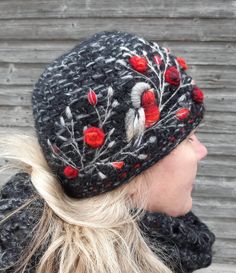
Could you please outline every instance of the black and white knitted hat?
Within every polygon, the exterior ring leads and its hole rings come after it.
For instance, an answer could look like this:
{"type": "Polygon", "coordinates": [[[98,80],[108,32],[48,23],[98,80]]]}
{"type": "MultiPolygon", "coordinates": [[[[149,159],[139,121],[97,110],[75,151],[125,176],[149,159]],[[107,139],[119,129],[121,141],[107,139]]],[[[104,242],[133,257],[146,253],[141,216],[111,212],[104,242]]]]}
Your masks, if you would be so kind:
{"type": "Polygon", "coordinates": [[[187,73],[188,66],[183,58],[174,56],[169,49],[161,46],[155,42],[149,41],[135,34],[115,30],[113,31],[103,31],[95,34],[58,58],[46,67],[34,87],[32,98],[32,108],[38,140],[49,166],[56,175],[67,195],[76,198],[91,197],[111,190],[129,181],[134,177],[157,162],[168,154],[198,126],[204,115],[204,94],[187,73]]]}

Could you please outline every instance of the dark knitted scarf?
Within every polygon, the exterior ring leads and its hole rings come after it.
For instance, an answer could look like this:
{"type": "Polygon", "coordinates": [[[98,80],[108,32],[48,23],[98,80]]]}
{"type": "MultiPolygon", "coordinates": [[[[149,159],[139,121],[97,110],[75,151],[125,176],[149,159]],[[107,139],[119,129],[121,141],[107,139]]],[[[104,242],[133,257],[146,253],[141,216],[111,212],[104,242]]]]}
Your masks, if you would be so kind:
{"type": "Polygon", "coordinates": [[[169,259],[169,261],[164,261],[168,266],[172,266],[174,272],[192,272],[198,269],[206,267],[210,265],[212,261],[212,246],[215,241],[215,236],[213,232],[191,211],[184,216],[174,217],[169,216],[163,213],[152,212],[146,211],[144,216],[138,223],[151,249],[155,252],[161,248],[169,259]]]}
{"type": "MultiPolygon", "coordinates": [[[[197,269],[206,267],[210,265],[212,260],[212,246],[215,240],[215,236],[208,228],[205,224],[201,222],[197,216],[190,212],[184,216],[174,217],[159,213],[153,213],[146,211],[145,215],[138,223],[148,243],[153,250],[162,248],[169,258],[169,261],[164,261],[168,266],[172,265],[173,272],[177,273],[184,272],[192,272],[197,269]]],[[[13,264],[18,260],[19,256],[29,242],[32,236],[31,230],[32,230],[40,216],[42,211],[43,203],[41,200],[36,200],[30,206],[30,208],[24,209],[0,226],[0,268],[13,264]]],[[[33,189],[28,174],[24,173],[18,173],[9,180],[4,186],[1,191],[0,200],[0,221],[11,211],[17,208],[25,202],[33,193],[33,189]]],[[[26,273],[35,273],[35,267],[40,258],[41,254],[37,253],[29,265],[26,273]]],[[[9,270],[3,273],[9,273],[13,271],[9,270]]]]}

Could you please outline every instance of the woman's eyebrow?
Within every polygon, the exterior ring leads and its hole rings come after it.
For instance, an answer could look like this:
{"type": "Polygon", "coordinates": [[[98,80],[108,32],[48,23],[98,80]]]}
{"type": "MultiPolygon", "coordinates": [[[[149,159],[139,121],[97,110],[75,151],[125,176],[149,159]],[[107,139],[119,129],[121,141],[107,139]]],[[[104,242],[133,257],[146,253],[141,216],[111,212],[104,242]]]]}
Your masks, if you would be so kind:
{"type": "Polygon", "coordinates": [[[194,128],[190,134],[190,136],[196,133],[196,132],[198,128],[197,126],[195,129],[194,128]]]}

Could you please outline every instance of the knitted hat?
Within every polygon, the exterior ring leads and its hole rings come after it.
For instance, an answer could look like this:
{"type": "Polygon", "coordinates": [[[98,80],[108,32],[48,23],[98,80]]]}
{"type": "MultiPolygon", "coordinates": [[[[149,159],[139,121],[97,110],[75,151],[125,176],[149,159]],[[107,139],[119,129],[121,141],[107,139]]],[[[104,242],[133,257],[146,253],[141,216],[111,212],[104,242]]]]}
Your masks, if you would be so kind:
{"type": "Polygon", "coordinates": [[[51,169],[55,173],[65,192],[69,197],[80,198],[91,197],[111,190],[127,182],[157,162],[172,151],[175,147],[187,137],[192,130],[198,126],[203,117],[205,110],[203,102],[204,94],[186,72],[188,67],[183,58],[174,56],[169,49],[131,33],[114,30],[115,31],[103,31],[95,34],[58,58],[46,67],[34,87],[32,98],[32,107],[35,126],[40,146],[51,169]]]}

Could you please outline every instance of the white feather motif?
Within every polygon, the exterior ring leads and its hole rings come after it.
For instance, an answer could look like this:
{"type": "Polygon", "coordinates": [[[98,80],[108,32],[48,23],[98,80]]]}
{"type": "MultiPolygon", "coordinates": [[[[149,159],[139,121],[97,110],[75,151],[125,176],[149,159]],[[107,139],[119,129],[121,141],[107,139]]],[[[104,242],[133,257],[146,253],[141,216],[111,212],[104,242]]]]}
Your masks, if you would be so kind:
{"type": "Polygon", "coordinates": [[[145,127],[145,115],[143,107],[138,110],[138,114],[134,109],[131,109],[127,112],[125,120],[126,133],[126,137],[128,142],[130,141],[134,138],[138,138],[144,131],[145,127]]]}
{"type": "Polygon", "coordinates": [[[134,107],[135,108],[140,108],[141,106],[141,96],[144,91],[147,90],[151,89],[150,85],[148,83],[144,82],[139,82],[135,84],[132,89],[131,94],[131,100],[134,107]]]}

